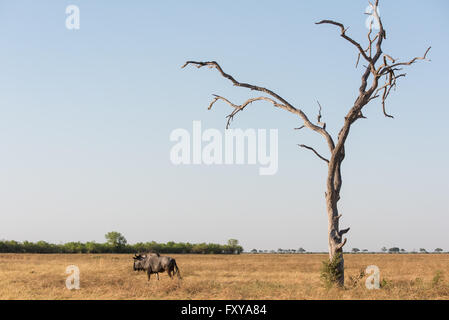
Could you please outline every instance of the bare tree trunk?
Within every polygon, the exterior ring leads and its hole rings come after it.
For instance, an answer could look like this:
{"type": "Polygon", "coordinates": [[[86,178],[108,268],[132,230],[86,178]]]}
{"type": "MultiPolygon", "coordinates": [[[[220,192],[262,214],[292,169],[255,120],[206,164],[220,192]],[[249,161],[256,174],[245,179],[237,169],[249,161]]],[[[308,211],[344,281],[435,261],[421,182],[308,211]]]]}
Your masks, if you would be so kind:
{"type": "Polygon", "coordinates": [[[330,263],[336,259],[339,261],[335,271],[337,275],[337,285],[341,287],[344,285],[344,258],[342,252],[342,242],[341,237],[339,234],[338,210],[335,203],[327,196],[327,202],[328,224],[328,235],[329,257],[330,263]]]}
{"type": "Polygon", "coordinates": [[[325,195],[326,199],[326,206],[328,217],[328,239],[329,261],[332,262],[338,259],[338,263],[335,270],[333,270],[337,276],[336,281],[338,286],[342,287],[344,284],[344,266],[343,247],[346,243],[346,239],[343,239],[343,235],[348,232],[350,228],[340,230],[339,225],[339,221],[341,217],[338,210],[338,202],[340,199],[340,193],[342,182],[340,167],[344,157],[344,150],[343,148],[339,156],[333,155],[329,163],[329,169],[327,181],[327,191],[325,195]]]}

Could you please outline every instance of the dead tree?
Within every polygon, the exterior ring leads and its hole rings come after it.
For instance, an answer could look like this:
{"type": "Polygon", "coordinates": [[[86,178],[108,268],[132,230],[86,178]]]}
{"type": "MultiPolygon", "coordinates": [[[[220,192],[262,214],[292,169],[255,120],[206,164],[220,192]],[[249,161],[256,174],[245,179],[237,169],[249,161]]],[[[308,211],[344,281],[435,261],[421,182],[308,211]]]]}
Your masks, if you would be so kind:
{"type": "Polygon", "coordinates": [[[390,55],[383,52],[382,47],[383,42],[386,38],[386,33],[377,9],[379,0],[374,3],[370,3],[373,15],[378,24],[379,31],[374,36],[372,23],[367,36],[367,44],[366,48],[346,34],[347,30],[343,24],[330,20],[323,20],[315,24],[329,24],[338,27],[340,31],[340,36],[354,46],[358,53],[356,68],[359,64],[360,60],[364,61],[363,71],[358,96],[344,119],[344,124],[335,140],[326,129],[326,123],[322,121],[321,106],[320,104],[316,123],[312,122],[308,116],[300,109],[295,107],[278,94],[267,88],[237,81],[234,77],[226,73],[216,61],[203,62],[187,61],[182,68],[192,64],[198,68],[206,66],[217,70],[225,78],[231,81],[234,86],[245,88],[266,94],[260,97],[252,98],[239,105],[233,103],[221,96],[215,95],[208,109],[211,109],[216,102],[222,101],[231,106],[233,110],[227,117],[226,128],[229,128],[231,122],[237,114],[254,102],[263,101],[271,103],[274,107],[283,109],[299,117],[303,125],[298,130],[307,128],[321,135],[327,144],[329,151],[329,157],[322,156],[312,147],[301,144],[300,147],[310,150],[321,160],[327,164],[328,170],[325,198],[328,217],[328,236],[329,258],[331,262],[338,258],[335,269],[336,278],[335,283],[340,286],[344,286],[344,271],[343,248],[347,240],[344,236],[351,228],[340,229],[340,221],[341,215],[338,210],[338,205],[342,185],[341,166],[345,156],[345,144],[353,124],[360,119],[366,118],[363,114],[363,108],[373,100],[380,98],[383,114],[389,118],[393,118],[386,110],[386,101],[390,94],[392,89],[396,89],[398,79],[405,76],[405,73],[401,73],[402,67],[411,65],[419,60],[426,60],[430,47],[425,52],[422,57],[416,57],[408,61],[399,61],[390,55]]]}

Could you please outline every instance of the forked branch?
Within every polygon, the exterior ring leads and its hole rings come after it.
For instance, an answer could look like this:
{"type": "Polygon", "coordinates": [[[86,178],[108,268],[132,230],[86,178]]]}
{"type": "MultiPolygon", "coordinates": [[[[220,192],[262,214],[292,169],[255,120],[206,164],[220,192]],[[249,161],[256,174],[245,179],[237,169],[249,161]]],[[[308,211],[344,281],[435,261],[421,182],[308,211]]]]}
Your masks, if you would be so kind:
{"type": "Polygon", "coordinates": [[[228,121],[227,122],[226,129],[228,129],[232,120],[237,113],[242,111],[249,105],[254,102],[259,101],[264,101],[271,102],[275,107],[284,108],[285,108],[285,106],[276,102],[276,101],[270,98],[266,97],[261,97],[253,98],[249,99],[242,104],[241,105],[237,105],[231,102],[227,99],[218,95],[214,95],[214,99],[210,104],[208,108],[209,111],[218,100],[221,100],[230,105],[230,106],[235,109],[227,116],[228,121]]]}
{"type": "MultiPolygon", "coordinates": [[[[302,110],[296,108],[283,98],[271,90],[266,88],[246,83],[242,83],[238,81],[232,76],[224,72],[220,65],[214,61],[200,62],[192,61],[188,61],[181,67],[184,68],[189,65],[193,65],[199,68],[206,66],[210,68],[214,68],[218,70],[221,75],[232,82],[234,86],[243,87],[248,89],[265,93],[275,99],[275,100],[269,102],[275,102],[277,107],[285,110],[297,115],[303,120],[304,126],[322,135],[325,139],[328,145],[330,151],[332,151],[335,147],[334,141],[326,129],[312,123],[307,116],[302,110]]],[[[229,123],[233,116],[241,110],[239,110],[228,117],[228,121],[227,126],[229,126],[229,123]]],[[[219,100],[221,98],[217,98],[212,104],[219,100]]],[[[221,99],[222,100],[226,102],[225,100],[221,99]]]]}
{"type": "Polygon", "coordinates": [[[426,58],[431,48],[430,46],[425,52],[425,54],[421,57],[416,57],[407,62],[396,62],[396,59],[393,59],[391,56],[384,54],[383,63],[377,70],[376,72],[379,78],[385,78],[385,82],[383,86],[379,87],[375,92],[373,98],[377,97],[379,93],[383,91],[382,96],[382,108],[383,112],[386,117],[393,118],[393,116],[389,115],[386,111],[386,106],[385,108],[386,101],[392,89],[395,89],[397,84],[397,79],[407,76],[405,73],[399,74],[397,76],[396,72],[403,69],[398,67],[403,66],[408,66],[413,64],[419,60],[425,60],[429,61],[431,60],[426,58]],[[387,60],[388,60],[393,64],[389,65],[387,60]]]}
{"type": "Polygon", "coordinates": [[[430,61],[427,56],[431,48],[429,47],[422,57],[416,57],[406,62],[399,62],[387,54],[383,53],[382,48],[383,39],[386,39],[386,33],[379,15],[378,10],[379,0],[377,0],[373,3],[369,3],[373,13],[370,13],[378,24],[379,28],[377,35],[372,38],[372,23],[370,24],[368,34],[368,47],[365,49],[362,48],[361,44],[350,37],[346,34],[347,28],[341,23],[331,20],[323,20],[315,24],[329,24],[337,26],[341,29],[341,36],[355,46],[358,50],[358,55],[356,63],[357,68],[361,56],[369,63],[365,67],[365,71],[362,76],[362,81],[359,98],[356,102],[357,107],[353,108],[345,118],[352,123],[358,119],[363,117],[362,111],[363,107],[371,101],[381,96],[382,98],[381,104],[383,113],[387,117],[394,118],[386,112],[386,101],[390,94],[392,89],[395,89],[397,81],[400,77],[403,77],[407,74],[395,74],[400,71],[402,66],[408,66],[413,64],[419,60],[426,60],[430,61]],[[371,87],[367,90],[368,79],[371,75],[373,79],[371,87]],[[379,79],[385,78],[384,84],[379,86],[379,79]],[[383,59],[383,64],[376,68],[376,64],[383,59]],[[373,56],[374,44],[375,46],[375,53],[373,56]]]}
{"type": "Polygon", "coordinates": [[[430,61],[432,60],[426,58],[428,54],[431,49],[429,46],[422,57],[415,57],[409,61],[407,62],[401,62],[395,63],[396,61],[397,60],[393,59],[387,55],[384,56],[389,57],[389,60],[393,62],[393,65],[388,65],[385,60],[384,63],[379,69],[379,74],[382,76],[387,74],[391,71],[394,70],[392,71],[398,70],[397,67],[400,66],[408,66],[413,64],[419,60],[423,60],[430,61]]]}

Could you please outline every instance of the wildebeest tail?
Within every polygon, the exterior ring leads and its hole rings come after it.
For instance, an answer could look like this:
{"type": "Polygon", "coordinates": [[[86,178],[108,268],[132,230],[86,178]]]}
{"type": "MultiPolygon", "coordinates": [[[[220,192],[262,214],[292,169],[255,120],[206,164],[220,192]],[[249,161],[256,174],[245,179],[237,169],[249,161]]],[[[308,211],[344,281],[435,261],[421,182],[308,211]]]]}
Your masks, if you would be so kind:
{"type": "Polygon", "coordinates": [[[180,276],[180,272],[175,260],[174,261],[174,269],[178,278],[181,279],[182,279],[181,274],[180,276]]]}

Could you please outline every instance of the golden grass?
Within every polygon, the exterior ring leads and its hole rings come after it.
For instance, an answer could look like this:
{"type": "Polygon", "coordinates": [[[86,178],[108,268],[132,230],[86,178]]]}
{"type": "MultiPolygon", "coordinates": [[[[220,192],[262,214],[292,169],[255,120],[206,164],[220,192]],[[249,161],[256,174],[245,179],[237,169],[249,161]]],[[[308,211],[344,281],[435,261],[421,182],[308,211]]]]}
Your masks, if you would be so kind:
{"type": "Polygon", "coordinates": [[[161,281],[157,281],[155,275],[149,283],[144,272],[133,272],[131,255],[83,254],[64,255],[0,254],[0,299],[449,299],[449,255],[444,254],[406,255],[373,255],[367,254],[345,255],[346,275],[345,289],[325,289],[320,280],[321,262],[326,259],[325,255],[200,255],[170,255],[175,258],[183,276],[182,280],[171,280],[166,273],[160,275],[161,281]],[[365,278],[355,284],[350,278],[369,265],[376,265],[380,268],[383,287],[378,290],[368,290],[365,286],[365,278]],[[77,265],[80,270],[80,290],[69,290],[64,286],[67,276],[65,272],[67,265],[77,265]],[[435,280],[437,274],[441,274],[439,282],[435,280]]]}

